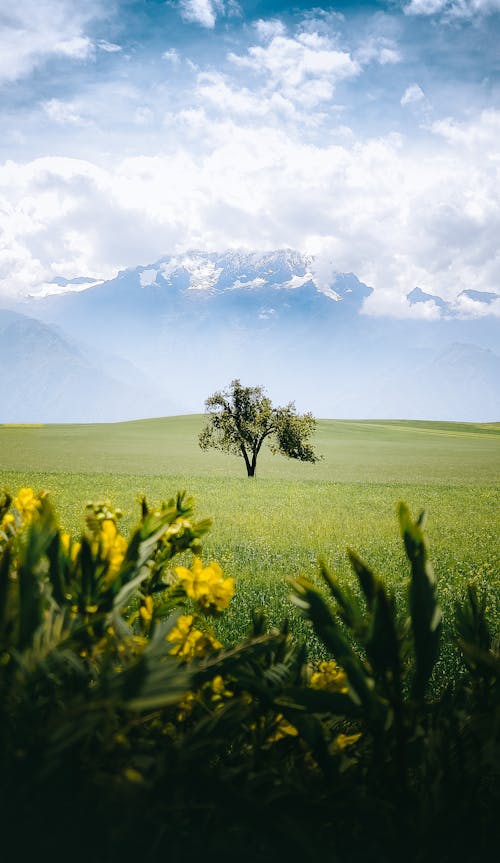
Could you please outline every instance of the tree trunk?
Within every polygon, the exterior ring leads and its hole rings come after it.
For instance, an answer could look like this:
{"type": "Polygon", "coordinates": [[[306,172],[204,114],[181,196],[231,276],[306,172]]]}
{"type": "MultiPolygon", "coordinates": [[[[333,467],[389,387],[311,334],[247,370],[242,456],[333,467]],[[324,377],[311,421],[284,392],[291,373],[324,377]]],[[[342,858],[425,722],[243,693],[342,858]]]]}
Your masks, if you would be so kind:
{"type": "Polygon", "coordinates": [[[252,459],[250,460],[249,456],[245,448],[244,444],[240,444],[240,450],[244,459],[247,471],[247,477],[255,477],[256,471],[256,465],[258,453],[260,448],[260,443],[252,452],[252,459]]]}
{"type": "Polygon", "coordinates": [[[256,466],[258,451],[254,451],[252,455],[252,459],[251,463],[248,467],[248,476],[251,477],[255,477],[256,471],[256,466]]]}
{"type": "Polygon", "coordinates": [[[255,474],[255,454],[254,454],[251,462],[249,458],[244,445],[241,443],[240,449],[245,462],[248,477],[253,477],[255,474]]]}

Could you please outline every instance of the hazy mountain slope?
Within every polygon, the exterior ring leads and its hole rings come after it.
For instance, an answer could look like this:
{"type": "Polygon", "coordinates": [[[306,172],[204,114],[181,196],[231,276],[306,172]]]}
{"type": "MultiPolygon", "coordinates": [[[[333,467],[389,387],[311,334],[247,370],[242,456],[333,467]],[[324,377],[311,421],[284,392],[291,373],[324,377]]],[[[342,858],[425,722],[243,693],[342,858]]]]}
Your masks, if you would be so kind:
{"type": "MultiPolygon", "coordinates": [[[[154,396],[152,390],[143,391],[113,377],[103,363],[91,362],[83,351],[60,333],[40,321],[6,312],[0,312],[0,366],[2,370],[2,398],[0,404],[0,422],[80,422],[105,420],[112,421],[141,415],[154,405],[154,396]]],[[[162,399],[156,398],[156,414],[162,408],[162,399]]],[[[163,407],[170,407],[170,403],[163,399],[163,407]]],[[[114,358],[115,365],[119,362],[114,358]]]]}
{"type": "MultiPolygon", "coordinates": [[[[470,319],[454,312],[449,303],[418,288],[409,293],[410,304],[432,303],[442,316],[431,320],[376,318],[362,313],[363,302],[373,291],[351,274],[334,273],[327,284],[318,276],[313,259],[287,249],[265,254],[234,252],[208,254],[193,252],[178,256],[167,256],[154,263],[122,272],[116,278],[86,289],[31,300],[23,309],[92,346],[94,354],[90,361],[130,385],[134,372],[127,373],[106,361],[104,354],[122,356],[148,378],[150,388],[170,399],[171,410],[200,411],[205,397],[234,378],[266,385],[272,397],[280,402],[295,399],[299,407],[327,417],[371,417],[444,418],[469,421],[498,419],[500,380],[485,373],[484,366],[497,361],[483,354],[499,345],[499,319],[488,313],[470,319]],[[458,362],[447,353],[455,343],[470,347],[458,362]]],[[[130,403],[133,416],[158,413],[157,403],[148,400],[141,414],[138,401],[130,403]]],[[[495,300],[473,291],[468,300],[489,310],[495,300]]]]}

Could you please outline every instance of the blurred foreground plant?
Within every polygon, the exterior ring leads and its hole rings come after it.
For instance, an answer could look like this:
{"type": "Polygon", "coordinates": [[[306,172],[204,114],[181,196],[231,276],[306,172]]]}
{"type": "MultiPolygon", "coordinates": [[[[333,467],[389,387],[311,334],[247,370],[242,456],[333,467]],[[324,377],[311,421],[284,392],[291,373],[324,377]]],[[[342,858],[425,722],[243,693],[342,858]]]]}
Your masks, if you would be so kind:
{"type": "Polygon", "coordinates": [[[500,700],[500,655],[479,587],[470,584],[465,602],[456,606],[457,641],[464,657],[463,674],[438,695],[428,688],[441,651],[442,623],[424,532],[424,516],[413,521],[405,505],[399,505],[400,528],[409,565],[406,608],[398,608],[393,591],[352,551],[348,551],[360,590],[348,590],[322,560],[319,566],[331,599],[303,578],[292,579],[295,601],[309,619],[331,658],[310,664],[305,645],[294,643],[286,624],[268,633],[264,615],[254,611],[252,631],[244,642],[227,649],[217,641],[208,622],[228,609],[235,587],[216,562],[202,563],[201,541],[211,523],[193,521],[193,502],[183,494],[152,508],[142,499],[139,523],[127,539],[119,531],[120,513],[105,502],[88,505],[84,531],[77,540],[61,531],[48,497],[23,488],[16,496],[0,495],[0,811],[3,844],[20,859],[56,853],[71,842],[73,860],[163,860],[167,852],[179,859],[293,859],[313,860],[326,848],[332,860],[427,859],[431,849],[443,860],[456,860],[459,850],[484,853],[497,821],[500,700]]]}

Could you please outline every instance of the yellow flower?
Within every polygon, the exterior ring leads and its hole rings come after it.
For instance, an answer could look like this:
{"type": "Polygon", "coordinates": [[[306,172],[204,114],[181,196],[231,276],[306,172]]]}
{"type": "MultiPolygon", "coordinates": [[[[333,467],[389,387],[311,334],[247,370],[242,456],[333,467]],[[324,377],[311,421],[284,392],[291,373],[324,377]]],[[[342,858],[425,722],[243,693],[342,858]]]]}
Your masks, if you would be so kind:
{"type": "Polygon", "coordinates": [[[337,736],[335,746],[338,751],[342,751],[348,747],[353,745],[362,737],[362,733],[358,733],[347,735],[342,733],[337,736]]]}
{"type": "Polygon", "coordinates": [[[196,601],[204,610],[221,611],[228,607],[234,592],[234,578],[224,579],[221,567],[214,561],[204,568],[200,558],[195,557],[190,569],[180,566],[175,568],[175,573],[188,597],[196,601]]]}
{"type": "Polygon", "coordinates": [[[312,674],[310,681],[310,686],[315,689],[319,689],[336,692],[344,693],[348,693],[347,678],[345,671],[334,661],[324,661],[319,663],[318,670],[312,674]]]}
{"type": "Polygon", "coordinates": [[[188,692],[180,702],[179,705],[179,709],[177,715],[177,721],[181,722],[185,721],[192,712],[196,698],[195,694],[192,692],[188,692]]]}
{"type": "Polygon", "coordinates": [[[8,530],[12,532],[30,523],[40,507],[41,503],[40,498],[36,496],[31,488],[25,487],[19,489],[17,495],[12,502],[14,513],[6,513],[0,522],[0,526],[4,531],[8,530]]]}
{"type": "Polygon", "coordinates": [[[6,513],[2,518],[1,527],[5,529],[6,528],[10,526],[13,526],[15,522],[14,516],[10,513],[6,513]]]}
{"type": "Polygon", "coordinates": [[[139,610],[140,615],[144,621],[144,622],[148,623],[152,620],[153,616],[154,605],[152,597],[149,595],[144,597],[143,602],[139,610]]]}
{"type": "Polygon", "coordinates": [[[13,499],[13,505],[18,512],[23,522],[29,523],[40,506],[40,501],[36,496],[31,488],[25,487],[19,489],[17,496],[13,499]]]}
{"type": "Polygon", "coordinates": [[[213,636],[194,627],[194,617],[191,615],[181,615],[177,620],[175,625],[166,637],[167,642],[171,643],[172,647],[170,653],[177,656],[182,659],[187,661],[197,657],[205,655],[209,650],[219,650],[222,646],[213,636]]]}
{"type": "Polygon", "coordinates": [[[109,566],[106,576],[106,581],[112,581],[115,575],[117,574],[124,559],[127,548],[127,542],[124,537],[119,534],[114,520],[110,519],[105,519],[100,522],[100,535],[101,549],[103,557],[108,560],[109,566]]]}
{"type": "Polygon", "coordinates": [[[71,538],[69,533],[64,533],[60,535],[61,545],[62,549],[67,555],[69,554],[72,562],[75,562],[77,558],[80,551],[81,545],[79,542],[73,542],[71,538]]]}
{"type": "Polygon", "coordinates": [[[212,695],[211,698],[212,703],[217,707],[222,707],[223,701],[230,698],[234,695],[233,691],[227,689],[224,679],[221,675],[216,675],[211,682],[212,695]]]}
{"type": "Polygon", "coordinates": [[[274,732],[268,739],[269,742],[276,742],[288,736],[294,737],[298,736],[298,732],[295,726],[286,719],[285,719],[281,713],[276,716],[277,726],[274,732]]]}

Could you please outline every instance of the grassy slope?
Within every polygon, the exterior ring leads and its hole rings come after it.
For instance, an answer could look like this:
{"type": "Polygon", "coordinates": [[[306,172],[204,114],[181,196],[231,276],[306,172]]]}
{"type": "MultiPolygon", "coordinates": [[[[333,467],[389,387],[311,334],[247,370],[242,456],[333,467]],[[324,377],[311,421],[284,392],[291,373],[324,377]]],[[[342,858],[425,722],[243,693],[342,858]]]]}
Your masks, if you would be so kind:
{"type": "MultiPolygon", "coordinates": [[[[214,518],[214,531],[206,543],[206,556],[218,559],[227,573],[238,578],[238,590],[231,613],[221,625],[223,638],[237,638],[249,623],[251,607],[261,605],[267,607],[274,623],[290,612],[285,576],[300,572],[314,579],[318,554],[324,553],[342,577],[350,578],[344,548],[354,546],[378,571],[388,575],[397,593],[403,590],[402,569],[403,559],[395,516],[397,500],[405,499],[415,511],[425,506],[429,515],[429,536],[443,604],[450,615],[453,601],[470,576],[480,578],[489,588],[492,615],[498,619],[499,508],[498,481],[500,474],[500,425],[477,426],[444,423],[320,421],[316,447],[325,457],[317,466],[301,464],[264,454],[259,464],[259,478],[253,482],[244,477],[242,460],[217,453],[201,453],[195,440],[203,418],[187,416],[112,425],[78,426],[0,427],[0,486],[15,488],[23,483],[49,489],[59,506],[67,528],[79,530],[85,500],[108,497],[125,510],[125,528],[135,519],[137,493],[144,491],[153,502],[169,496],[184,487],[197,498],[199,514],[214,518]]],[[[302,622],[292,613],[296,627],[304,632],[302,622]]]]}
{"type": "MultiPolygon", "coordinates": [[[[317,449],[325,459],[316,466],[298,463],[263,452],[257,465],[260,478],[355,482],[363,481],[377,482],[472,483],[497,481],[500,477],[500,424],[479,425],[443,423],[387,421],[341,421],[323,420],[318,423],[317,449]]],[[[215,452],[204,453],[197,447],[197,435],[202,423],[201,415],[184,416],[115,424],[30,426],[0,426],[0,470],[98,473],[227,477],[241,477],[245,467],[240,459],[215,452]]]]}

